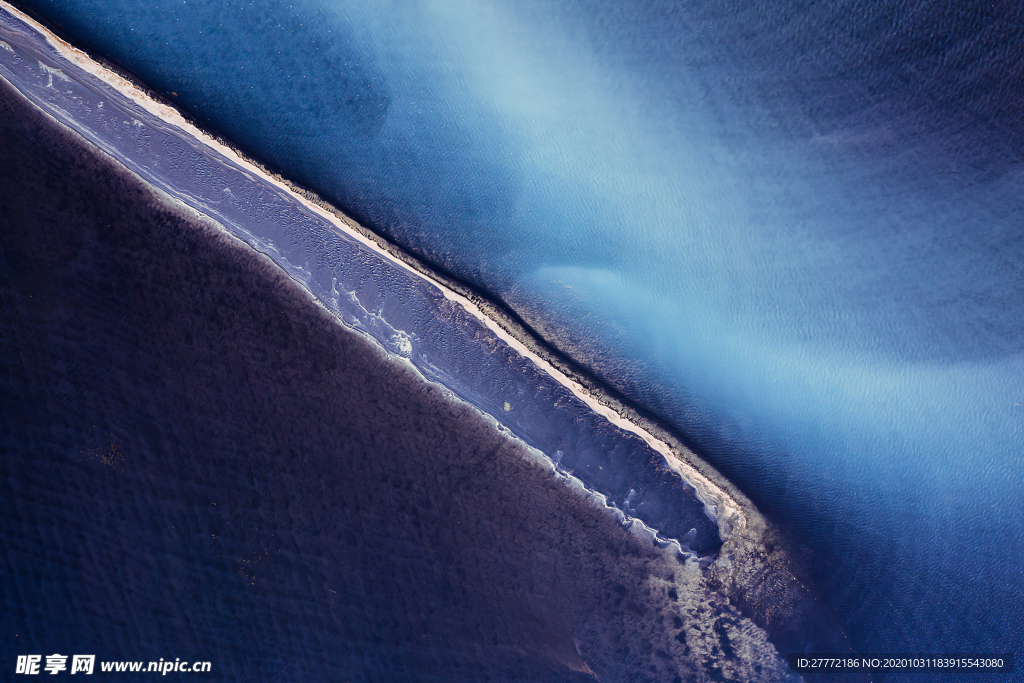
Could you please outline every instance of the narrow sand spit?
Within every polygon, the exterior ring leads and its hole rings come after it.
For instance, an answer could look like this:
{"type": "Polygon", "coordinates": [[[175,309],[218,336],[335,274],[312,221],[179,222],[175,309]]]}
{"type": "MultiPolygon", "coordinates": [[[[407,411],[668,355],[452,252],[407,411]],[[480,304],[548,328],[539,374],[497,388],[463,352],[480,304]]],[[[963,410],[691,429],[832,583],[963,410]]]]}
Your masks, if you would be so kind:
{"type": "MultiPolygon", "coordinates": [[[[75,48],[30,17],[0,0],[0,9],[16,20],[7,24],[9,36],[26,39],[66,64],[70,74],[47,70],[49,77],[66,78],[77,69],[145,112],[184,143],[272,188],[343,236],[435,290],[451,304],[460,308],[518,355],[582,402],[593,414],[624,433],[640,438],[693,488],[700,503],[715,522],[723,544],[718,553],[700,561],[701,572],[693,555],[684,561],[713,592],[719,592],[741,612],[778,639],[776,646],[806,646],[807,639],[830,643],[821,651],[840,651],[846,644],[832,638],[840,631],[796,576],[787,543],[740,491],[660,425],[650,421],[597,386],[570,363],[545,346],[511,316],[464,285],[439,274],[348,217],[315,194],[270,171],[244,153],[192,124],[181,112],[138,83],[75,48]]],[[[517,436],[503,425],[500,415],[488,415],[502,431],[517,436]]],[[[192,210],[203,212],[181,197],[175,197],[192,210]]],[[[640,525],[657,540],[657,531],[640,525]]],[[[6,44],[0,43],[0,50],[14,52],[6,44]]],[[[332,311],[325,301],[318,302],[332,311]]]]}
{"type": "Polygon", "coordinates": [[[367,235],[367,230],[348,217],[309,198],[306,192],[300,192],[290,183],[254,163],[237,150],[195,126],[175,108],[160,102],[130,80],[96,61],[5,1],[0,0],[0,6],[35,31],[64,58],[162,121],[175,127],[184,135],[288,195],[295,201],[330,223],[334,228],[393,264],[428,283],[483,324],[517,353],[528,359],[541,371],[569,390],[595,413],[622,430],[639,436],[695,489],[699,497],[718,524],[723,541],[749,527],[749,503],[739,501],[736,491],[726,491],[727,483],[713,481],[714,473],[700,471],[698,457],[677,443],[674,447],[610,406],[608,401],[566,374],[526,343],[527,333],[514,334],[508,329],[515,325],[506,320],[496,320],[468,297],[454,290],[428,272],[413,267],[367,235]]]}

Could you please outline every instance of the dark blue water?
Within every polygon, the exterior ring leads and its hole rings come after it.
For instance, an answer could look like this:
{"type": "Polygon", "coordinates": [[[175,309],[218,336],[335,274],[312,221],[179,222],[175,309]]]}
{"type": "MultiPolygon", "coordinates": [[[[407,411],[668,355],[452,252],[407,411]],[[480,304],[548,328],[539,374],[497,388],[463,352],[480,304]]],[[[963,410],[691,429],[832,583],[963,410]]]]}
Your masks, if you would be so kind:
{"type": "Polygon", "coordinates": [[[644,409],[672,425],[791,535],[813,587],[843,623],[855,649],[881,651],[1013,650],[1021,640],[1024,533],[1024,341],[1020,292],[1024,286],[1018,60],[1022,48],[1019,9],[1008,6],[800,3],[674,4],[445,2],[415,5],[147,3],[84,3],[26,2],[87,47],[122,64],[223,134],[299,182],[313,187],[369,226],[503,302],[543,336],[644,409]]]}

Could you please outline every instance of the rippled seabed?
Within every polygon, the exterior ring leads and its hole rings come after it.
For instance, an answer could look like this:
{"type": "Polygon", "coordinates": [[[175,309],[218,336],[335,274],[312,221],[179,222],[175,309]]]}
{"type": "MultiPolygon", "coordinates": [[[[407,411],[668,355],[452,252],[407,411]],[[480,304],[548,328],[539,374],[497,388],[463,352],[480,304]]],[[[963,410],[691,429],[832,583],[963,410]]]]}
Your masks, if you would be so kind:
{"type": "MultiPolygon", "coordinates": [[[[1012,92],[1013,30],[997,31],[1008,16],[886,6],[872,15],[824,8],[707,7],[666,14],[661,7],[519,5],[442,3],[377,9],[304,5],[231,9],[164,5],[88,7],[49,3],[37,7],[92,49],[115,58],[156,88],[173,93],[202,120],[428,260],[499,296],[533,327],[642,407],[669,422],[788,532],[816,594],[831,607],[857,650],[1011,650],[1020,639],[1022,527],[1021,262],[1018,158],[1012,92]]],[[[361,306],[373,311],[382,288],[376,283],[361,306]]]]}

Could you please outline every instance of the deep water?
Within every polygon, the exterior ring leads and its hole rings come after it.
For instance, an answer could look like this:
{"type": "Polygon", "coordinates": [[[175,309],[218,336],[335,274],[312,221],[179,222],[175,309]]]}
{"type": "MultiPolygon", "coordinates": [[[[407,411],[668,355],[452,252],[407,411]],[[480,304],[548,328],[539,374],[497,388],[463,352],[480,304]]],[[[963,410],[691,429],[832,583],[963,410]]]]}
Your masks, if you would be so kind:
{"type": "Polygon", "coordinates": [[[863,651],[1012,651],[1023,639],[1024,470],[1024,236],[1021,229],[1021,9],[1008,3],[742,3],[488,2],[245,4],[42,0],[26,3],[86,47],[116,61],[260,158],[325,195],[369,226],[503,302],[552,343],[650,414],[665,420],[790,534],[812,588],[842,622],[854,648],[863,651]]]}

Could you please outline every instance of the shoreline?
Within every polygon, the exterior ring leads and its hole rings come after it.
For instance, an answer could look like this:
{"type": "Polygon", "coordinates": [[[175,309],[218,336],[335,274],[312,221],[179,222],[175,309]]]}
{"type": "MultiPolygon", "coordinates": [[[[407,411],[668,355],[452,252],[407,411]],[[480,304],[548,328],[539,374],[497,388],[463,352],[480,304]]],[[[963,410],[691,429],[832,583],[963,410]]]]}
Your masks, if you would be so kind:
{"type": "Polygon", "coordinates": [[[616,427],[640,437],[692,486],[719,528],[724,542],[735,532],[748,527],[748,517],[753,505],[718,474],[706,471],[713,469],[661,428],[639,416],[627,406],[600,391],[593,382],[585,382],[579,373],[570,370],[543,349],[533,336],[492,303],[453,280],[442,275],[344,214],[314,192],[285,179],[231,144],[203,130],[170,104],[130,78],[75,47],[20,9],[0,0],[0,7],[30,27],[64,58],[159,119],[300,202],[305,207],[326,220],[337,230],[432,286],[483,324],[510,347],[572,393],[594,412],[616,427]]]}

